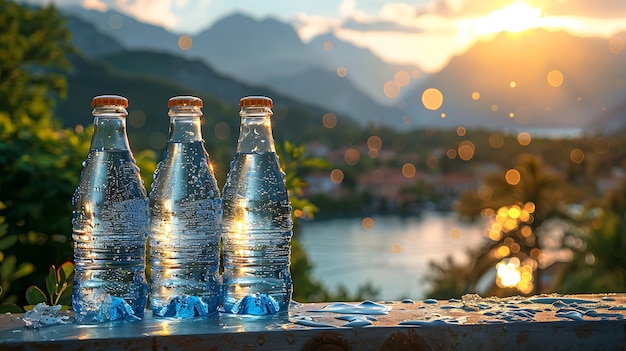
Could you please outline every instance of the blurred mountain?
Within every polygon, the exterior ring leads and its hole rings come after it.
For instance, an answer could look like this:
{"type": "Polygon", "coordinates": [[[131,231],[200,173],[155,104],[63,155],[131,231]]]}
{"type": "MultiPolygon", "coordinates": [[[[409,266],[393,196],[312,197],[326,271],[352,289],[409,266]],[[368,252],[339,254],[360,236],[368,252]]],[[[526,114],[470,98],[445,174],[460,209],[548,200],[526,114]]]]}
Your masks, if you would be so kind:
{"type": "Polygon", "coordinates": [[[343,67],[346,71],[346,77],[353,82],[373,99],[379,103],[387,105],[394,103],[396,101],[386,96],[384,92],[384,84],[389,81],[394,81],[395,77],[398,72],[402,72],[410,79],[406,84],[415,84],[415,79],[423,80],[426,75],[415,66],[387,63],[373,53],[368,49],[359,47],[339,39],[331,33],[325,33],[314,38],[306,45],[319,56],[323,58],[323,62],[329,64],[328,68],[334,71],[343,67]]]}
{"type": "MultiPolygon", "coordinates": [[[[73,5],[69,6],[64,6],[59,8],[61,13],[71,16],[93,25],[96,30],[114,39],[125,48],[130,49],[148,49],[156,51],[171,52],[182,52],[178,47],[178,40],[179,36],[169,32],[162,27],[156,26],[141,22],[117,11],[111,10],[104,12],[86,9],[80,6],[73,5]]],[[[72,30],[73,35],[77,34],[72,30]]]]}
{"type": "MultiPolygon", "coordinates": [[[[550,32],[539,29],[513,33],[501,33],[492,39],[478,43],[466,52],[453,58],[441,72],[415,78],[420,71],[412,67],[388,64],[368,50],[339,40],[328,32],[304,44],[291,26],[273,19],[258,20],[239,14],[225,17],[206,30],[191,37],[194,43],[188,51],[178,48],[178,36],[158,27],[139,22],[118,12],[100,12],[71,6],[67,12],[79,18],[69,21],[85,55],[104,59],[120,70],[130,73],[134,71],[162,77],[166,71],[171,74],[171,81],[190,86],[218,97],[231,99],[252,87],[260,91],[271,91],[310,106],[318,106],[321,111],[351,116],[362,125],[375,122],[396,128],[415,127],[455,128],[459,126],[510,130],[544,128],[559,130],[586,130],[624,128],[623,115],[626,107],[626,50],[611,53],[607,39],[574,37],[563,32],[550,32]],[[411,77],[409,85],[402,88],[400,97],[395,99],[385,98],[382,86],[393,79],[398,71],[411,77]],[[443,105],[434,112],[425,108],[420,98],[426,88],[437,88],[443,95],[443,105]],[[162,53],[149,58],[157,60],[158,64],[139,58],[138,50],[162,53]],[[96,33],[80,29],[79,19],[94,24],[96,33]],[[136,52],[132,61],[119,48],[136,52]],[[169,69],[160,70],[166,57],[169,69]],[[120,44],[105,44],[108,39],[113,39],[120,44]]],[[[622,44],[626,42],[626,35],[621,34],[622,44]]]]}
{"type": "Polygon", "coordinates": [[[336,46],[354,54],[342,67],[350,69],[345,78],[339,78],[337,72],[337,59],[331,60],[332,55],[321,55],[310,45],[304,44],[291,26],[273,19],[256,20],[240,14],[236,14],[223,18],[206,30],[193,36],[191,49],[183,50],[178,47],[178,36],[156,26],[139,22],[118,12],[112,11],[102,12],[75,7],[61,9],[71,15],[90,22],[101,32],[115,39],[128,50],[151,50],[204,61],[218,72],[247,83],[265,87],[307,103],[317,105],[335,114],[348,114],[362,125],[374,121],[392,126],[400,123],[401,113],[394,107],[388,106],[392,101],[382,97],[382,86],[386,80],[393,79],[393,68],[367,50],[357,48],[349,44],[334,40],[336,46]],[[370,72],[381,72],[374,75],[370,72]]]}
{"type": "Polygon", "coordinates": [[[252,94],[264,94],[272,97],[274,101],[274,134],[277,140],[289,140],[296,143],[316,141],[325,145],[332,146],[361,137],[362,129],[346,115],[337,114],[337,128],[328,129],[320,122],[327,110],[292,98],[269,88],[244,83],[216,72],[202,61],[183,58],[172,54],[141,50],[133,51],[124,49],[116,40],[102,33],[89,23],[68,15],[68,25],[74,32],[72,42],[79,50],[80,54],[71,56],[71,71],[67,74],[68,86],[67,99],[58,102],[55,113],[65,126],[88,125],[92,122],[90,102],[94,96],[104,94],[121,94],[130,100],[128,123],[129,136],[135,150],[151,149],[160,150],[164,145],[169,123],[167,115],[167,100],[174,95],[195,95],[204,99],[204,135],[209,147],[229,156],[236,143],[239,126],[238,101],[241,97],[252,94]],[[86,53],[99,43],[106,43],[106,48],[86,53]]]}
{"type": "Polygon", "coordinates": [[[81,49],[82,53],[87,57],[93,58],[117,52],[121,52],[125,50],[124,46],[114,39],[101,31],[88,22],[78,17],[72,16],[66,16],[68,30],[69,29],[72,34],[72,41],[75,46],[81,49]]]}
{"type": "MultiPolygon", "coordinates": [[[[515,33],[501,33],[492,40],[478,43],[462,55],[453,58],[443,70],[431,76],[421,88],[408,91],[405,100],[405,110],[418,124],[446,126],[482,127],[512,129],[551,128],[555,129],[576,128],[586,131],[602,128],[599,121],[611,129],[616,125],[624,125],[618,111],[624,112],[626,100],[626,50],[610,52],[609,40],[596,38],[578,38],[562,32],[551,32],[538,29],[515,33]],[[438,89],[444,97],[442,106],[434,111],[427,110],[420,99],[426,87],[438,89]]],[[[626,39],[621,34],[622,44],[626,39]]]]}

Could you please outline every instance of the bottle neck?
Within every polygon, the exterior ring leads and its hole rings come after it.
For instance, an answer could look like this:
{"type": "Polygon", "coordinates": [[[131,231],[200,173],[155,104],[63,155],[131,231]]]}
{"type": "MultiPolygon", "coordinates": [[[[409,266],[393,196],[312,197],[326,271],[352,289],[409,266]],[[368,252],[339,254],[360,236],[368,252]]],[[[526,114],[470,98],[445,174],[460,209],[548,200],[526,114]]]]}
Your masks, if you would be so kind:
{"type": "Polygon", "coordinates": [[[275,152],[275,149],[271,125],[271,120],[272,112],[270,108],[253,106],[254,107],[245,107],[240,111],[241,121],[240,131],[237,149],[237,153],[254,153],[275,152]]]}
{"type": "Polygon", "coordinates": [[[126,130],[126,117],[128,113],[125,108],[118,106],[98,106],[93,110],[94,122],[94,131],[91,142],[91,150],[130,150],[126,130]]]}
{"type": "Polygon", "coordinates": [[[202,141],[201,120],[202,113],[199,107],[181,106],[174,106],[169,110],[170,121],[169,136],[168,138],[169,142],[185,142],[202,141]]]}

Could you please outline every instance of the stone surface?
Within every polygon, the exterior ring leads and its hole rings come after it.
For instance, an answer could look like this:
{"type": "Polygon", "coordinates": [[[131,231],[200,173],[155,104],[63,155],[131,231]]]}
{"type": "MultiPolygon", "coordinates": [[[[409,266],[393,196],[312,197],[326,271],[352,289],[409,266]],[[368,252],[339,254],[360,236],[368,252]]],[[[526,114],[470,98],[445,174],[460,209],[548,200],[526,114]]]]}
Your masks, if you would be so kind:
{"type": "Polygon", "coordinates": [[[268,317],[214,316],[187,320],[152,317],[148,310],[143,320],[135,322],[113,322],[96,325],[58,325],[34,329],[26,327],[21,315],[0,315],[0,350],[145,350],[363,350],[411,350],[478,349],[621,350],[626,349],[626,294],[605,294],[600,295],[543,295],[530,298],[482,298],[476,295],[465,295],[462,299],[440,300],[377,302],[294,304],[288,315],[268,317]]]}

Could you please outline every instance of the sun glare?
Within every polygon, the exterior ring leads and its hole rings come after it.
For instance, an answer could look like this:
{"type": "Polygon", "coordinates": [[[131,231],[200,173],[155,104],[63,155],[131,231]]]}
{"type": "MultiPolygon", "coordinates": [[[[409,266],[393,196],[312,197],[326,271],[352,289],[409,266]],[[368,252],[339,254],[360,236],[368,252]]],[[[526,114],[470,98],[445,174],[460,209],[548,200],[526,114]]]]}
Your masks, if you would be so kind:
{"type": "Polygon", "coordinates": [[[487,35],[502,32],[520,32],[529,29],[542,27],[551,28],[563,28],[575,26],[570,19],[544,16],[541,8],[533,7],[523,2],[516,2],[501,9],[495,10],[483,17],[466,20],[460,23],[460,29],[479,35],[487,35]]]}

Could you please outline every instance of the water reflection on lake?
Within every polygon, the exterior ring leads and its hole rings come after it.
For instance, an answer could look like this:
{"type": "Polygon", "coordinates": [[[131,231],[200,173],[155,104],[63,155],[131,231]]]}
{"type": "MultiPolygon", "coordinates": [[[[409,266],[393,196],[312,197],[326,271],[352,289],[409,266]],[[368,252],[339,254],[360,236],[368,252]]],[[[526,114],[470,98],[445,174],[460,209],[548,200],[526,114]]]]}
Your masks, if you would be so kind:
{"type": "Polygon", "coordinates": [[[334,292],[340,283],[347,287],[350,293],[355,293],[358,287],[369,281],[380,290],[379,299],[388,300],[397,300],[403,298],[422,299],[428,288],[424,279],[428,269],[428,263],[433,260],[442,261],[449,255],[453,256],[456,262],[469,262],[466,252],[466,247],[478,247],[485,239],[482,233],[485,227],[485,222],[469,223],[457,219],[456,214],[426,212],[418,217],[374,216],[370,219],[356,218],[348,218],[302,223],[299,237],[302,244],[314,266],[313,276],[334,292]]]}

